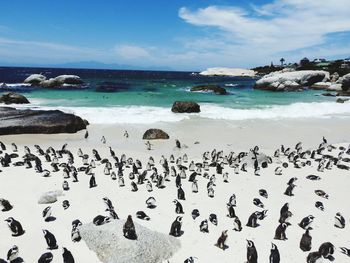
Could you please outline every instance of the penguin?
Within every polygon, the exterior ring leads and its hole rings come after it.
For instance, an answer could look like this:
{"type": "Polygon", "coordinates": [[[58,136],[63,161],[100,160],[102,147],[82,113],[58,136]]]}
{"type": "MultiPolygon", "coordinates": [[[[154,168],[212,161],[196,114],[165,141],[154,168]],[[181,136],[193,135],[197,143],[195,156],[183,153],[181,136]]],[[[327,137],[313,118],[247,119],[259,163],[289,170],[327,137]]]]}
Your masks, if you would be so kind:
{"type": "Polygon", "coordinates": [[[335,218],[335,222],[334,226],[341,229],[345,228],[345,226],[346,222],[344,217],[338,212],[338,214],[337,212],[335,218]]]}
{"type": "Polygon", "coordinates": [[[199,210],[197,209],[193,209],[191,215],[194,221],[197,217],[201,216],[200,215],[199,210]]]}
{"type": "Polygon", "coordinates": [[[258,219],[257,212],[255,212],[251,214],[246,225],[246,226],[254,228],[258,227],[260,225],[257,222],[258,219]]]}
{"type": "Polygon", "coordinates": [[[320,180],[321,180],[321,177],[314,175],[310,175],[306,176],[306,178],[313,181],[320,180]]]}
{"type": "Polygon", "coordinates": [[[200,223],[200,231],[204,233],[209,233],[208,225],[208,221],[206,219],[204,220],[200,223]]]}
{"type": "Polygon", "coordinates": [[[260,199],[256,198],[253,199],[253,204],[260,208],[264,208],[264,204],[262,203],[260,199]]]}
{"type": "Polygon", "coordinates": [[[0,199],[0,205],[1,211],[5,212],[10,211],[13,207],[8,200],[1,198],[0,199]]]}
{"type": "Polygon", "coordinates": [[[302,251],[307,252],[305,251],[310,251],[312,247],[312,238],[309,232],[310,230],[311,229],[306,229],[305,233],[303,234],[301,239],[300,242],[299,246],[302,251]]]}
{"type": "Polygon", "coordinates": [[[119,187],[124,187],[125,185],[124,179],[123,176],[118,176],[118,183],[119,187]]]}
{"type": "Polygon", "coordinates": [[[111,201],[108,197],[104,197],[103,200],[104,204],[105,202],[106,208],[107,209],[114,209],[114,207],[111,201]]]}
{"type": "Polygon", "coordinates": [[[340,252],[348,256],[349,258],[350,256],[350,249],[349,249],[345,247],[340,247],[340,252]]]}
{"type": "Polygon", "coordinates": [[[194,193],[198,193],[198,181],[196,180],[195,179],[192,183],[192,187],[191,185],[192,191],[194,193]]]}
{"type": "Polygon", "coordinates": [[[246,167],[247,167],[247,163],[243,163],[241,167],[241,171],[246,172],[247,172],[246,167]]]}
{"type": "Polygon", "coordinates": [[[256,250],[254,242],[250,240],[247,240],[247,263],[257,263],[258,261],[258,257],[257,250],[256,250]]]}
{"type": "Polygon", "coordinates": [[[62,203],[62,205],[64,209],[65,210],[69,208],[70,206],[70,204],[68,200],[64,200],[62,203]]]}
{"type": "Polygon", "coordinates": [[[169,234],[170,235],[175,236],[173,237],[177,237],[181,236],[182,232],[181,230],[182,224],[182,218],[181,216],[177,216],[174,222],[172,223],[171,228],[169,234]]]}
{"type": "Polygon", "coordinates": [[[264,189],[260,189],[259,191],[259,195],[265,198],[268,198],[268,194],[266,190],[264,189]]]}
{"type": "Polygon", "coordinates": [[[147,208],[153,209],[156,208],[156,199],[153,197],[149,197],[145,202],[147,206],[147,208]]]}
{"type": "Polygon", "coordinates": [[[137,192],[138,190],[137,184],[133,181],[131,181],[131,191],[133,192],[137,192]]]}
{"type": "Polygon", "coordinates": [[[268,210],[262,210],[264,211],[259,212],[261,211],[256,211],[257,218],[260,220],[263,220],[267,215],[268,210]]]}
{"type": "Polygon", "coordinates": [[[315,207],[320,210],[323,211],[324,211],[324,206],[322,202],[318,201],[315,202],[315,207]]]}
{"type": "Polygon", "coordinates": [[[269,262],[270,263],[280,263],[280,255],[279,251],[277,247],[273,242],[272,245],[270,253],[269,262]]]}
{"type": "MultiPolygon", "coordinates": [[[[18,259],[19,250],[17,246],[15,245],[11,247],[12,248],[8,250],[7,256],[7,260],[11,263],[11,262],[15,262],[16,259],[18,259]]],[[[22,262],[24,261],[19,261],[22,262]]]]}
{"type": "Polygon", "coordinates": [[[234,218],[234,229],[232,230],[240,232],[242,229],[242,225],[240,220],[236,215],[234,218]]]}
{"type": "Polygon", "coordinates": [[[213,213],[209,215],[209,221],[216,226],[218,225],[218,220],[216,214],[213,214],[213,213]]]}
{"type": "Polygon", "coordinates": [[[217,241],[217,243],[215,245],[221,249],[225,250],[227,247],[226,243],[225,245],[228,236],[227,231],[228,233],[228,230],[224,230],[221,235],[217,241]]]}
{"type": "Polygon", "coordinates": [[[130,215],[128,215],[128,217],[123,227],[123,234],[125,238],[132,240],[136,240],[137,238],[137,236],[134,223],[133,224],[132,216],[130,215]]]}
{"type": "Polygon", "coordinates": [[[52,262],[54,256],[53,255],[51,252],[47,252],[43,254],[42,254],[38,260],[38,263],[48,263],[52,262]]]}
{"type": "Polygon", "coordinates": [[[92,172],[89,182],[89,187],[92,188],[96,187],[97,186],[95,176],[92,172]]]}
{"type": "Polygon", "coordinates": [[[7,223],[9,228],[10,228],[13,237],[17,237],[23,235],[25,232],[20,222],[16,220],[12,217],[10,217],[5,220],[7,223]]]}
{"type": "Polygon", "coordinates": [[[64,191],[68,191],[70,189],[69,186],[68,181],[65,180],[64,182],[63,180],[62,187],[64,191]]]}
{"type": "Polygon", "coordinates": [[[119,218],[117,214],[114,209],[108,209],[110,208],[106,209],[105,211],[109,212],[111,220],[112,219],[119,219],[119,218]]]}
{"type": "Polygon", "coordinates": [[[210,188],[209,186],[207,190],[208,194],[208,197],[213,198],[214,197],[214,193],[215,193],[214,189],[211,185],[210,188]]]}
{"type": "Polygon", "coordinates": [[[55,218],[51,216],[52,211],[51,206],[46,207],[43,211],[42,214],[42,215],[45,221],[45,222],[49,222],[54,220],[55,218]]]}
{"type": "Polygon", "coordinates": [[[322,256],[323,257],[332,261],[334,260],[333,255],[335,251],[334,245],[333,244],[329,242],[326,242],[321,244],[318,251],[322,256]]]}
{"type": "Polygon", "coordinates": [[[279,240],[287,240],[286,234],[285,232],[289,224],[290,223],[282,223],[276,228],[275,235],[274,239],[279,240]]]}
{"type": "Polygon", "coordinates": [[[274,172],[276,173],[274,174],[279,176],[282,175],[282,168],[280,167],[276,167],[274,172]]]}
{"type": "Polygon", "coordinates": [[[281,215],[279,221],[279,223],[284,223],[288,222],[290,218],[291,218],[293,214],[289,211],[287,211],[282,214],[281,215]]]}
{"type": "Polygon", "coordinates": [[[230,218],[234,218],[236,217],[234,208],[232,204],[228,203],[227,202],[228,215],[226,215],[230,218]]]}
{"type": "Polygon", "coordinates": [[[177,192],[177,196],[179,200],[186,200],[185,195],[185,193],[181,186],[176,187],[178,188],[177,192]]]}
{"type": "Polygon", "coordinates": [[[142,211],[138,211],[137,213],[136,211],[136,217],[143,220],[149,221],[150,219],[150,218],[146,213],[142,211]]]}
{"type": "Polygon", "coordinates": [[[104,136],[101,137],[101,142],[104,144],[106,144],[106,140],[104,136]]]}
{"type": "Polygon", "coordinates": [[[322,190],[315,190],[315,194],[326,199],[330,198],[329,197],[329,195],[325,192],[322,190]]]}
{"type": "Polygon", "coordinates": [[[291,184],[289,185],[288,186],[285,191],[284,194],[288,196],[294,196],[293,191],[296,186],[297,185],[291,184]]]}
{"type": "Polygon", "coordinates": [[[80,233],[78,227],[82,225],[81,221],[77,219],[72,222],[71,241],[72,240],[74,242],[79,242],[81,239],[80,233]]]}
{"type": "Polygon", "coordinates": [[[317,251],[316,252],[312,252],[308,254],[307,259],[307,263],[316,263],[321,261],[317,261],[323,256],[317,251]]]}
{"type": "Polygon", "coordinates": [[[63,263],[75,263],[75,262],[74,258],[72,254],[67,248],[63,247],[63,251],[62,255],[63,259],[63,263]]]}
{"type": "Polygon", "coordinates": [[[150,180],[147,180],[146,187],[146,188],[148,192],[152,192],[153,190],[152,184],[150,180]]]}
{"type": "Polygon", "coordinates": [[[228,183],[229,181],[228,180],[228,176],[229,176],[228,172],[225,172],[223,175],[223,181],[224,183],[228,183]]]}
{"type": "Polygon", "coordinates": [[[308,228],[311,230],[313,228],[310,228],[310,224],[313,222],[314,216],[310,215],[304,218],[300,221],[299,226],[305,230],[308,228]]]}
{"type": "Polygon", "coordinates": [[[191,257],[187,258],[184,262],[185,263],[195,263],[195,259],[198,259],[195,257],[191,257]]]}
{"type": "Polygon", "coordinates": [[[176,207],[175,208],[175,212],[178,214],[184,214],[183,208],[181,203],[177,200],[176,199],[172,202],[174,203],[176,207]]]}
{"type": "Polygon", "coordinates": [[[232,194],[229,199],[229,202],[228,203],[234,207],[236,207],[237,202],[236,197],[236,195],[234,194],[232,194]]]}
{"type": "Polygon", "coordinates": [[[110,217],[99,215],[97,215],[93,220],[93,224],[97,226],[99,226],[110,222],[110,217]]]}
{"type": "Polygon", "coordinates": [[[58,248],[57,242],[55,237],[52,233],[47,230],[43,230],[44,237],[48,246],[49,251],[50,250],[53,250],[58,248]]]}

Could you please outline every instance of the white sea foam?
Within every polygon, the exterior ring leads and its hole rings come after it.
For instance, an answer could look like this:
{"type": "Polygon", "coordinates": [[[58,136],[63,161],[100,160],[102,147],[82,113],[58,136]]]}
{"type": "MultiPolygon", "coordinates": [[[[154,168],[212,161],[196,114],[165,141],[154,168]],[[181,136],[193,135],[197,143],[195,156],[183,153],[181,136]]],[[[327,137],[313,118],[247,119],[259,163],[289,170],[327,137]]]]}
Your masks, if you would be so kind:
{"type": "MultiPolygon", "coordinates": [[[[201,104],[201,112],[197,114],[176,114],[171,112],[170,108],[145,106],[127,106],[105,107],[56,107],[36,106],[35,108],[48,110],[57,109],[69,113],[73,113],[87,120],[93,124],[111,124],[120,123],[143,124],[161,122],[176,122],[187,119],[194,118],[200,118],[230,120],[270,119],[316,118],[344,117],[350,117],[350,103],[348,102],[342,104],[333,102],[314,102],[312,103],[296,103],[288,105],[270,106],[262,108],[244,109],[236,109],[210,104],[201,104]]],[[[29,106],[18,106],[20,107],[31,107],[29,106]]]]}

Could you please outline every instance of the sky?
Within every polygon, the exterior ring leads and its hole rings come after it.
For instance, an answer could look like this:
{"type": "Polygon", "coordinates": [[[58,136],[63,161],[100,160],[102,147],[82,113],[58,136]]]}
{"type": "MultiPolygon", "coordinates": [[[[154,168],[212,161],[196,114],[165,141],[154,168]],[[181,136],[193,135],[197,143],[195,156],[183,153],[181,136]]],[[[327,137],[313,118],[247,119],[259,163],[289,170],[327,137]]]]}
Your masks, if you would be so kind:
{"type": "Polygon", "coordinates": [[[0,65],[54,65],[86,61],[94,61],[108,64],[133,65],[140,67],[170,68],[176,70],[202,70],[209,67],[236,67],[249,68],[274,62],[278,63],[282,56],[288,62],[298,62],[302,57],[335,59],[350,57],[350,0],[198,0],[194,1],[176,0],[63,0],[56,1],[40,0],[11,0],[0,2],[0,65]]]}

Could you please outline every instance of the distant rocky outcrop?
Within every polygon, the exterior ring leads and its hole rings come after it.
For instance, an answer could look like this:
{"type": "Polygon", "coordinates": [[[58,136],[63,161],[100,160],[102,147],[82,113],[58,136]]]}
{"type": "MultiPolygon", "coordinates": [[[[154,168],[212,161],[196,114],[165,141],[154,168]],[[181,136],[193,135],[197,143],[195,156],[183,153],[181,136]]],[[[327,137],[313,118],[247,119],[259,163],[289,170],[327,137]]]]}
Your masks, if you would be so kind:
{"type": "Polygon", "coordinates": [[[44,75],[40,74],[33,74],[31,75],[24,80],[24,83],[35,85],[39,85],[42,82],[46,80],[46,77],[44,75]]]}
{"type": "Polygon", "coordinates": [[[10,93],[4,93],[0,98],[0,103],[9,104],[28,104],[30,103],[26,97],[20,94],[12,92],[8,92],[10,93]]]}
{"type": "Polygon", "coordinates": [[[17,109],[8,107],[0,107],[0,135],[17,134],[42,134],[65,133],[74,133],[78,131],[86,128],[85,122],[79,117],[75,115],[71,114],[64,113],[60,111],[56,110],[51,110],[47,111],[43,110],[32,110],[28,109],[22,110],[17,109]]]}
{"type": "Polygon", "coordinates": [[[24,83],[28,83],[33,85],[34,86],[44,87],[47,88],[68,87],[80,87],[83,83],[83,82],[79,76],[73,75],[61,75],[54,78],[46,79],[46,77],[40,74],[33,74],[24,80],[24,83]]]}
{"type": "Polygon", "coordinates": [[[169,139],[169,135],[165,132],[163,130],[159,129],[151,128],[153,129],[148,129],[143,135],[143,139],[146,140],[164,139],[169,139]]]}
{"type": "Polygon", "coordinates": [[[212,92],[219,95],[226,95],[227,93],[226,89],[218,85],[198,85],[200,86],[195,86],[190,89],[191,92],[212,92]]]}
{"type": "Polygon", "coordinates": [[[295,91],[300,90],[305,87],[310,87],[314,84],[318,82],[323,82],[329,80],[329,72],[324,71],[303,70],[305,71],[281,72],[274,72],[264,76],[256,82],[254,88],[258,89],[274,91],[295,91]]]}
{"type": "Polygon", "coordinates": [[[254,77],[256,76],[256,72],[253,70],[237,68],[222,68],[217,67],[213,68],[209,68],[206,70],[199,73],[200,75],[209,76],[222,76],[241,77],[254,77]]]}
{"type": "Polygon", "coordinates": [[[191,101],[175,101],[173,105],[171,111],[175,113],[199,113],[200,111],[200,105],[195,102],[191,101]]]}

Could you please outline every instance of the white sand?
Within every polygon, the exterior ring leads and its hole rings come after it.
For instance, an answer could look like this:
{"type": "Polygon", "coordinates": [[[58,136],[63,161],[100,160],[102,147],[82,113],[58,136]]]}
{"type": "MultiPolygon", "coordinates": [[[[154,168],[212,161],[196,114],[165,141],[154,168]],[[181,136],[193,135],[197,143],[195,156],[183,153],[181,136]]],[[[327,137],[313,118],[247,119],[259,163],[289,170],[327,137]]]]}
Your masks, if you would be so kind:
{"type": "MultiPolygon", "coordinates": [[[[260,177],[254,176],[252,168],[248,168],[248,173],[233,174],[233,170],[226,166],[224,170],[229,172],[229,184],[223,183],[221,176],[217,175],[217,179],[214,198],[208,198],[206,188],[207,179],[198,176],[199,193],[191,193],[191,183],[183,180],[184,189],[186,193],[186,201],[181,201],[185,212],[183,220],[183,235],[178,238],[181,242],[181,249],[168,262],[173,263],[183,262],[186,258],[191,256],[199,258],[196,262],[206,263],[219,262],[244,262],[246,258],[246,239],[253,239],[257,248],[260,262],[268,262],[272,241],[278,246],[281,256],[281,262],[306,262],[306,254],[299,249],[299,241],[304,231],[297,225],[302,218],[310,214],[315,216],[312,232],[313,244],[312,251],[316,251],[321,243],[329,241],[336,245],[335,262],[347,262],[348,258],[339,252],[339,246],[350,247],[350,225],[343,229],[333,227],[335,214],[340,211],[349,225],[350,210],[349,201],[350,172],[334,168],[321,173],[316,171],[317,165],[301,169],[290,168],[283,170],[283,176],[274,175],[274,168],[280,164],[275,163],[267,169],[262,169],[260,177]],[[285,202],[290,202],[290,209],[293,214],[291,221],[292,225],[286,230],[288,241],[278,241],[273,239],[278,222],[280,208],[285,202]],[[253,205],[252,199],[259,197],[269,211],[267,218],[260,222],[261,226],[254,229],[245,226],[250,214],[261,209],[253,205]],[[227,217],[226,203],[234,192],[237,197],[236,213],[242,222],[243,228],[242,232],[233,231],[233,220],[227,217]],[[209,222],[209,234],[199,232],[199,224],[211,213],[217,214],[219,223],[217,227],[209,222]],[[298,177],[294,198],[283,195],[287,181],[292,177],[298,177]],[[228,229],[228,249],[224,251],[214,246],[222,231],[228,229]],[[322,189],[330,195],[329,201],[314,195],[315,189],[322,189]],[[320,175],[322,179],[318,181],[311,181],[304,178],[310,174],[320,175]],[[314,207],[315,201],[322,201],[325,206],[325,211],[318,210],[314,207]],[[259,196],[258,191],[263,187],[269,194],[269,198],[265,199],[259,196]],[[194,221],[191,216],[191,211],[197,207],[201,215],[194,221]]],[[[124,171],[125,187],[119,188],[117,182],[103,174],[104,165],[99,165],[95,170],[98,187],[89,190],[89,176],[79,172],[79,183],[74,183],[68,179],[71,188],[52,205],[53,214],[57,219],[52,222],[45,222],[41,216],[42,210],[48,205],[39,205],[38,200],[42,193],[53,190],[60,190],[63,181],[62,170],[56,173],[51,173],[51,177],[43,178],[32,169],[28,170],[23,167],[14,167],[0,168],[0,198],[8,199],[14,206],[13,210],[6,212],[0,212],[0,258],[5,258],[9,248],[16,244],[20,250],[20,256],[27,262],[37,262],[39,256],[48,250],[41,229],[47,229],[55,235],[60,248],[53,251],[55,262],[62,262],[61,248],[66,247],[71,251],[77,262],[100,262],[94,252],[90,251],[84,242],[73,243],[70,238],[72,221],[79,218],[83,223],[90,223],[97,214],[107,215],[102,198],[106,196],[112,201],[119,217],[125,219],[129,214],[133,215],[134,221],[152,230],[168,234],[172,223],[176,217],[175,206],[172,202],[177,197],[174,178],[162,189],[153,188],[154,192],[148,193],[145,185],[139,185],[139,192],[130,192],[129,170],[124,171]],[[21,222],[26,232],[22,237],[12,237],[4,219],[10,215],[21,222]],[[146,209],[145,200],[152,195],[157,199],[157,209],[146,209]],[[143,209],[151,218],[150,222],[136,219],[135,212],[143,209]],[[65,211],[61,206],[64,199],[70,200],[71,207],[65,211]]],[[[202,161],[201,156],[204,151],[210,151],[215,148],[227,154],[231,151],[246,151],[258,144],[262,152],[270,154],[282,143],[291,148],[298,142],[302,140],[304,149],[317,147],[324,134],[331,144],[348,146],[350,139],[348,119],[332,119],[316,120],[307,119],[296,121],[255,121],[233,122],[198,120],[185,121],[175,124],[160,123],[151,127],[147,125],[89,126],[90,139],[83,139],[84,132],[72,135],[28,135],[2,136],[0,139],[10,148],[11,141],[17,143],[22,157],[24,145],[28,145],[35,152],[34,144],[38,144],[45,150],[50,145],[58,149],[67,141],[68,147],[75,156],[76,167],[81,166],[81,161],[76,155],[78,147],[91,156],[91,149],[97,149],[102,157],[111,159],[108,146],[112,146],[118,157],[124,152],[128,157],[138,158],[143,162],[144,168],[149,156],[153,156],[159,172],[163,172],[158,162],[162,154],[168,158],[172,153],[177,158],[187,152],[190,160],[202,161]],[[171,138],[167,141],[152,142],[154,150],[147,151],[141,134],[148,128],[161,128],[168,132],[171,138]],[[174,139],[178,139],[189,148],[179,150],[174,150],[174,139]],[[127,130],[131,136],[127,139],[123,138],[123,130],[127,130]],[[99,141],[104,134],[108,142],[104,145],[99,141]]],[[[48,163],[43,160],[43,168],[51,169],[48,163]]],[[[211,168],[210,175],[215,173],[215,169],[211,168]]]]}

